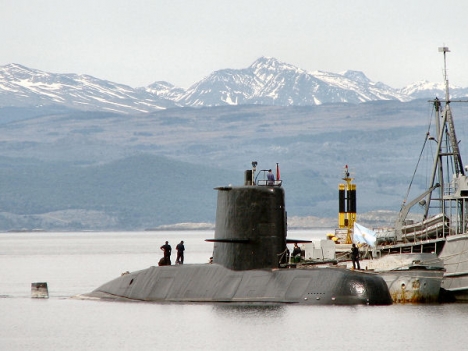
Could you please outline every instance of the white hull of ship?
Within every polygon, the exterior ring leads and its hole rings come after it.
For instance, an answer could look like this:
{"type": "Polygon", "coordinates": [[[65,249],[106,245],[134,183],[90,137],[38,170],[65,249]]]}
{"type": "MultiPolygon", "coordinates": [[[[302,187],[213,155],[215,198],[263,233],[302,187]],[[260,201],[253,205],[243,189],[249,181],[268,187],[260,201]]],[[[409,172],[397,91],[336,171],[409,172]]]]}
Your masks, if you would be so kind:
{"type": "Polygon", "coordinates": [[[435,254],[425,253],[409,254],[401,254],[387,255],[380,258],[361,260],[360,264],[361,268],[372,270],[381,276],[387,284],[394,303],[429,303],[438,301],[444,272],[444,264],[435,254]]]}
{"type": "MultiPolygon", "coordinates": [[[[382,247],[382,257],[397,256],[401,254],[389,253],[385,253],[392,248],[398,248],[403,252],[420,252],[422,246],[430,246],[431,248],[435,245],[441,247],[438,257],[443,263],[445,271],[441,284],[441,288],[450,293],[458,301],[468,301],[468,233],[463,234],[449,235],[443,239],[431,240],[425,240],[403,244],[389,245],[382,247]]],[[[378,246],[377,250],[381,249],[378,246]]]]}
{"type": "Polygon", "coordinates": [[[446,270],[442,284],[442,288],[452,293],[457,300],[462,301],[468,301],[468,233],[463,234],[447,236],[444,246],[438,257],[443,260],[445,269],[446,270]]]}
{"type": "Polygon", "coordinates": [[[443,274],[443,271],[434,271],[421,269],[423,270],[397,270],[377,273],[386,281],[390,294],[394,303],[425,303],[438,302],[443,274]]]}

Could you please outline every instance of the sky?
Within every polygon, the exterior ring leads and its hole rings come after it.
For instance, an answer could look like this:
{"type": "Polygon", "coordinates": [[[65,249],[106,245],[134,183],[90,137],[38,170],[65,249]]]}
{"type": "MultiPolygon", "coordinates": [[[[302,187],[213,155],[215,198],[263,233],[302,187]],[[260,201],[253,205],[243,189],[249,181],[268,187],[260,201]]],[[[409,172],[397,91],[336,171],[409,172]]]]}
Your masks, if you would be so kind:
{"type": "Polygon", "coordinates": [[[348,70],[363,71],[371,81],[384,83],[394,88],[400,88],[421,80],[443,82],[443,57],[437,47],[448,46],[451,52],[447,55],[448,79],[452,85],[468,87],[468,0],[290,0],[286,1],[272,0],[9,0],[0,0],[0,66],[13,63],[48,72],[85,74],[134,87],[146,86],[156,81],[166,81],[180,87],[187,88],[215,71],[228,68],[237,69],[246,68],[261,56],[271,57],[309,71],[317,70],[338,73],[348,70]]]}

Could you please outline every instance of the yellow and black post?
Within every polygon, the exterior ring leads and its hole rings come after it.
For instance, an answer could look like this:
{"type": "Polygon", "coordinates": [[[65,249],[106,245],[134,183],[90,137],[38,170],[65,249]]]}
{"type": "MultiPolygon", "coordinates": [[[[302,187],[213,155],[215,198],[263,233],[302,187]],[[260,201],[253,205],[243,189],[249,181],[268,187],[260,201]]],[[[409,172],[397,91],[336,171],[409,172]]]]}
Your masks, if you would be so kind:
{"type": "Polygon", "coordinates": [[[354,179],[349,177],[350,176],[347,164],[345,167],[345,177],[341,179],[343,179],[346,183],[339,184],[339,213],[338,222],[339,228],[343,229],[346,228],[347,232],[346,243],[348,244],[352,243],[352,238],[351,238],[356,218],[356,185],[351,183],[354,179]]]}

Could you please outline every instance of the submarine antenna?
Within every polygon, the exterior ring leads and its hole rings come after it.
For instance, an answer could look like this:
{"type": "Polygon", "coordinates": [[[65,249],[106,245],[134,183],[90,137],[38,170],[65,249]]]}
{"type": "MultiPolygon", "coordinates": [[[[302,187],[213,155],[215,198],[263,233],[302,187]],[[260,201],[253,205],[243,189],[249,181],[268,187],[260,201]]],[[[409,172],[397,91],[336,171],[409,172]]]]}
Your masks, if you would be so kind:
{"type": "Polygon", "coordinates": [[[251,184],[254,185],[255,185],[255,177],[256,167],[258,163],[257,161],[252,161],[252,175],[251,184]]]}

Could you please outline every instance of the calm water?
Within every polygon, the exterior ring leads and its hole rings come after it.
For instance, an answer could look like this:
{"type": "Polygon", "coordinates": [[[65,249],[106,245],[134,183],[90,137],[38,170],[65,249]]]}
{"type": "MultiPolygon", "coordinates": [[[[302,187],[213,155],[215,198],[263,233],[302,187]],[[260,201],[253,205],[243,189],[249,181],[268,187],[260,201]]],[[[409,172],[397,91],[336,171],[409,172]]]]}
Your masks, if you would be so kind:
{"type": "MultiPolygon", "coordinates": [[[[214,236],[213,231],[193,232],[51,233],[0,233],[0,350],[10,351],[19,350],[201,350],[405,350],[463,350],[468,346],[468,304],[453,304],[333,307],[311,306],[247,306],[216,304],[161,304],[88,301],[69,299],[70,296],[90,291],[126,271],[140,270],[156,264],[161,256],[160,246],[168,239],[173,247],[181,240],[186,241],[186,264],[208,262],[213,246],[203,240],[214,236]],[[48,282],[50,299],[34,299],[30,298],[31,282],[48,282]]],[[[308,238],[324,235],[324,231],[319,233],[289,232],[291,238],[308,238]]]]}

